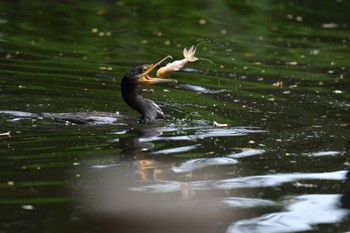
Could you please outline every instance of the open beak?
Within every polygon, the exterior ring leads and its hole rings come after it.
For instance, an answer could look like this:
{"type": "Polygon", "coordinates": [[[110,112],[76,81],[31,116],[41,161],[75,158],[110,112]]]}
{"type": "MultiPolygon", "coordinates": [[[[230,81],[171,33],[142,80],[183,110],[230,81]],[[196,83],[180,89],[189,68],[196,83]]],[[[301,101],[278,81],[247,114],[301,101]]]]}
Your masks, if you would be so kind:
{"type": "Polygon", "coordinates": [[[151,78],[148,74],[164,61],[169,58],[173,59],[172,58],[172,56],[168,55],[156,63],[154,64],[149,65],[146,67],[146,71],[139,75],[141,79],[140,78],[140,83],[144,85],[148,85],[160,83],[177,83],[177,80],[169,79],[151,78]]]}

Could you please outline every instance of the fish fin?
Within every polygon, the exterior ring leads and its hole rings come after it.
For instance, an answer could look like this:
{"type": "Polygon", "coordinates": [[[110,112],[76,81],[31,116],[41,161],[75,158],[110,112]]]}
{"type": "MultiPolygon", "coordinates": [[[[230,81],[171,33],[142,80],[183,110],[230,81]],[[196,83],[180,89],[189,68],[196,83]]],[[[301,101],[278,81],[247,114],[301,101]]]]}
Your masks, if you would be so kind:
{"type": "Polygon", "coordinates": [[[186,48],[184,48],[183,52],[183,56],[186,57],[188,52],[186,48]]]}
{"type": "Polygon", "coordinates": [[[199,60],[197,59],[199,58],[195,57],[196,47],[192,46],[188,51],[185,47],[183,51],[183,55],[189,62],[193,62],[199,60]]]}

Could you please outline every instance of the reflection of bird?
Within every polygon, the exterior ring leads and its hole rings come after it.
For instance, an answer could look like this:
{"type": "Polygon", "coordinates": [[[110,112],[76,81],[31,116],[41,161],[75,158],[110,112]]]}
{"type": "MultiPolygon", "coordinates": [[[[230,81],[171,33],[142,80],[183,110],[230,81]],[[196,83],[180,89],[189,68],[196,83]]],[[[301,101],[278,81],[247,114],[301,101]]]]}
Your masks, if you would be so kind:
{"type": "Polygon", "coordinates": [[[121,90],[124,101],[132,108],[141,114],[141,118],[146,122],[153,122],[164,118],[164,114],[158,105],[154,101],[144,98],[141,94],[143,86],[152,84],[161,83],[176,83],[176,80],[168,79],[151,78],[148,74],[157,66],[163,61],[170,57],[168,56],[155,64],[149,65],[144,65],[138,66],[134,68],[128,73],[123,77],[121,84],[121,90]]]}

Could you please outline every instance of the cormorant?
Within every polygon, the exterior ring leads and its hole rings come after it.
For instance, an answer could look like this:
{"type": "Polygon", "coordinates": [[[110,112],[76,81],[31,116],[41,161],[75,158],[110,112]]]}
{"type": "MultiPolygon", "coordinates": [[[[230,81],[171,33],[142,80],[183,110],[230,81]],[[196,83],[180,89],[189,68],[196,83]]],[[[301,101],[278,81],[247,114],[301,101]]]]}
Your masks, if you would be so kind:
{"type": "MultiPolygon", "coordinates": [[[[164,119],[164,113],[157,104],[153,101],[145,98],[141,95],[143,86],[160,83],[177,83],[177,81],[172,79],[150,78],[149,73],[165,60],[172,57],[169,55],[164,58],[155,64],[137,66],[124,76],[121,82],[121,90],[124,101],[132,108],[141,114],[142,121],[145,123],[152,123],[164,119]]],[[[52,119],[65,122],[67,124],[110,124],[114,122],[118,119],[127,119],[123,116],[114,113],[96,112],[61,113],[33,113],[17,111],[11,111],[7,110],[1,111],[0,109],[0,114],[6,114],[24,118],[37,118],[52,119]]]]}
{"type": "Polygon", "coordinates": [[[121,88],[122,96],[125,102],[132,108],[141,114],[142,120],[146,123],[155,122],[155,121],[164,119],[164,113],[157,104],[153,101],[145,98],[141,95],[143,87],[147,85],[155,84],[160,83],[175,83],[178,81],[171,79],[150,78],[149,73],[165,60],[172,57],[171,56],[167,56],[155,64],[147,65],[143,65],[137,66],[124,76],[121,82],[121,88]]]}

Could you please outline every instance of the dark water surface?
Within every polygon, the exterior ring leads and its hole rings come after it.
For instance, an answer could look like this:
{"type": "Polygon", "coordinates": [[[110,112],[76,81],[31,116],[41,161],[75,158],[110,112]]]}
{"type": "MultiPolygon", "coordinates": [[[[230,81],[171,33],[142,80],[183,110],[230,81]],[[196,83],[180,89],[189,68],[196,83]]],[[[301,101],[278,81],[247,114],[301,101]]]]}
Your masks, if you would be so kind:
{"type": "Polygon", "coordinates": [[[0,135],[0,232],[226,232],[230,233],[289,232],[350,232],[350,136],[349,132],[350,120],[350,48],[350,2],[343,0],[315,1],[188,1],[184,3],[177,1],[18,1],[0,1],[0,134],[11,131],[10,136],[0,135]],[[167,117],[163,123],[152,125],[137,124],[134,119],[121,118],[95,125],[76,125],[41,117],[43,113],[96,114],[91,112],[118,113],[122,115],[139,116],[122,101],[119,87],[121,77],[135,65],[154,62],[169,54],[181,60],[183,48],[198,44],[197,57],[208,59],[189,64],[180,72],[174,73],[171,78],[179,80],[177,85],[152,86],[143,94],[161,105],[167,117]],[[213,121],[229,126],[215,128],[213,121]]]}

